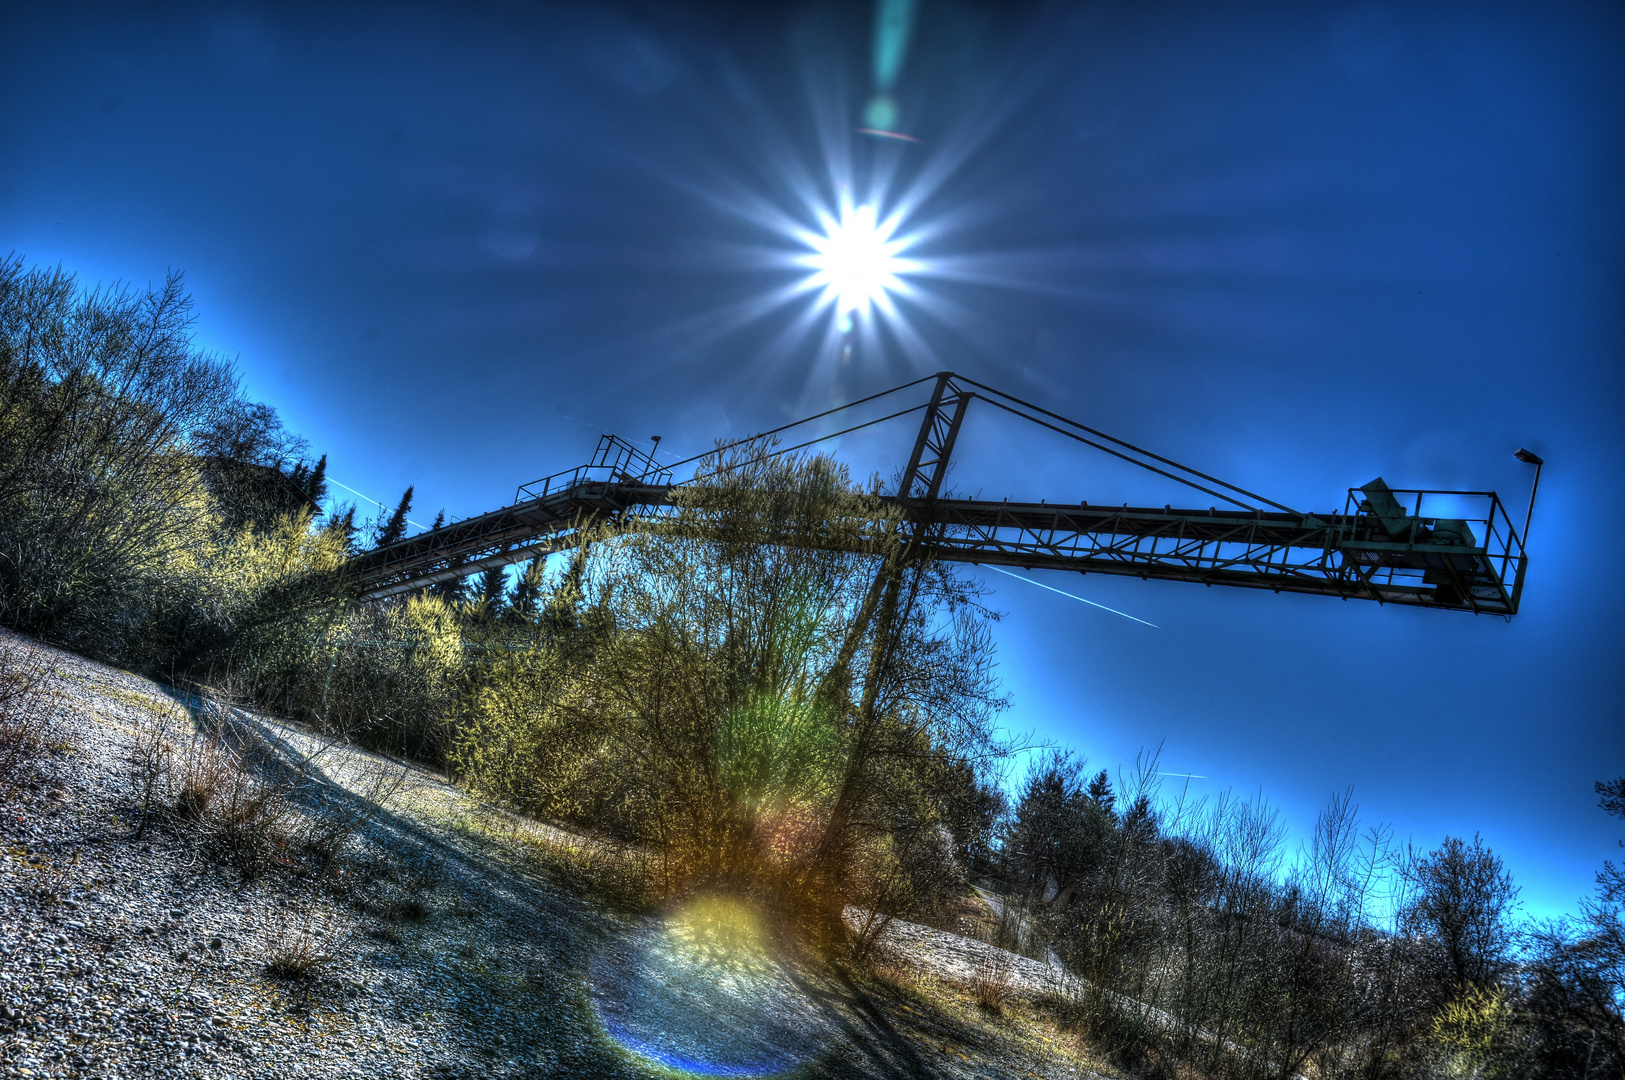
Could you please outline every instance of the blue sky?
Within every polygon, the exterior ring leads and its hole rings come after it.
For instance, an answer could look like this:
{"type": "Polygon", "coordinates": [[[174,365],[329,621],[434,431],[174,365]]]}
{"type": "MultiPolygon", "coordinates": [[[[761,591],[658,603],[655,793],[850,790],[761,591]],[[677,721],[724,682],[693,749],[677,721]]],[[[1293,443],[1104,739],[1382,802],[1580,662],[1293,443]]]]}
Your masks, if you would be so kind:
{"type": "MultiPolygon", "coordinates": [[[[1330,794],[1352,784],[1363,815],[1423,844],[1480,831],[1515,872],[1532,913],[1571,909],[1622,830],[1596,810],[1592,782],[1625,772],[1621,652],[1625,584],[1600,553],[1622,530],[1622,310],[1623,23],[1619,7],[1601,4],[994,5],[925,0],[894,88],[901,142],[857,133],[872,87],[870,4],[352,6],[8,5],[0,15],[0,248],[101,281],[148,282],[181,268],[197,301],[199,340],[238,361],[247,385],[329,458],[332,476],[387,503],[415,483],[418,521],[500,506],[521,482],[579,463],[605,429],[685,454],[940,368],[954,369],[1299,508],[1338,509],[1345,489],[1381,475],[1397,486],[1494,488],[1522,515],[1530,474],[1510,453],[1522,444],[1546,456],[1523,612],[1513,621],[1140,580],[1046,576],[1045,581],[1158,624],[1154,630],[992,574],[1011,724],[1115,766],[1160,743],[1165,770],[1203,774],[1194,791],[1263,791],[1301,831],[1330,794]],[[910,335],[883,329],[842,365],[823,315],[770,299],[798,280],[784,228],[845,185],[908,211],[924,274],[900,302],[910,335]]],[[[1162,493],[1056,445],[987,422],[968,431],[954,483],[989,497],[1161,499],[1162,493]]],[[[890,443],[857,438],[840,449],[858,472],[895,470],[890,443]]]]}

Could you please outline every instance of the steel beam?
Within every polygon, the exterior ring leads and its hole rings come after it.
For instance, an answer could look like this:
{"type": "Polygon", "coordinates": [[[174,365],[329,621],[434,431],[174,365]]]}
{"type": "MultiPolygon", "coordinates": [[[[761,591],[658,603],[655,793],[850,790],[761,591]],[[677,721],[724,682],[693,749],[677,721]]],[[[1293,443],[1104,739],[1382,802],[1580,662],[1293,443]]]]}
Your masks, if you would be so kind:
{"type": "MultiPolygon", "coordinates": [[[[923,554],[947,561],[1108,574],[1254,588],[1508,615],[1516,611],[1516,602],[1492,567],[1486,550],[1425,542],[1397,543],[1372,515],[1305,515],[1280,512],[1096,506],[891,497],[919,527],[923,554]],[[1447,569],[1460,584],[1447,591],[1424,578],[1447,569]]],[[[657,513],[669,505],[669,486],[591,483],[556,493],[551,507],[513,506],[356,557],[349,572],[350,587],[365,598],[382,598],[572,547],[583,529],[631,512],[657,513]]]]}
{"type": "MultiPolygon", "coordinates": [[[[1316,515],[1299,512],[945,371],[937,375],[897,496],[889,497],[912,521],[912,550],[920,556],[950,561],[1121,575],[1302,593],[1510,616],[1518,609],[1527,559],[1494,492],[1390,491],[1386,486],[1352,489],[1344,512],[1316,515]],[[1223,509],[1121,507],[941,498],[942,487],[969,404],[976,398],[1232,505],[1223,509]],[[1486,499],[1488,508],[1471,531],[1464,520],[1423,517],[1424,495],[1486,499]],[[1414,508],[1402,507],[1389,496],[1415,496],[1414,508]]],[[[513,505],[357,555],[346,567],[349,594],[375,600],[574,547],[595,526],[634,517],[658,518],[670,509],[671,474],[645,453],[613,437],[604,438],[590,464],[523,486],[513,505]]],[[[896,419],[923,407],[915,406],[857,427],[896,419]]]]}

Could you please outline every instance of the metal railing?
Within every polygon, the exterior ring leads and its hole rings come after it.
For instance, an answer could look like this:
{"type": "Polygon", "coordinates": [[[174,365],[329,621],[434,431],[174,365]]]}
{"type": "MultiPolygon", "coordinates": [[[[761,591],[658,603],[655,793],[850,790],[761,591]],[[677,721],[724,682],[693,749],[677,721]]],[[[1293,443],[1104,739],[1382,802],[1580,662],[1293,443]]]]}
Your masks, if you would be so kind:
{"type": "Polygon", "coordinates": [[[592,457],[587,464],[563,471],[520,486],[517,490],[515,503],[541,500],[590,482],[656,485],[671,485],[672,468],[661,466],[651,455],[617,436],[611,434],[602,436],[592,457]]]}
{"type": "Polygon", "coordinates": [[[1345,563],[1376,591],[1429,591],[1442,600],[1485,613],[1509,614],[1517,610],[1527,561],[1523,544],[1496,492],[1388,487],[1379,480],[1360,488],[1349,488],[1345,516],[1369,523],[1369,527],[1355,530],[1361,539],[1347,539],[1338,544],[1345,563]]]}

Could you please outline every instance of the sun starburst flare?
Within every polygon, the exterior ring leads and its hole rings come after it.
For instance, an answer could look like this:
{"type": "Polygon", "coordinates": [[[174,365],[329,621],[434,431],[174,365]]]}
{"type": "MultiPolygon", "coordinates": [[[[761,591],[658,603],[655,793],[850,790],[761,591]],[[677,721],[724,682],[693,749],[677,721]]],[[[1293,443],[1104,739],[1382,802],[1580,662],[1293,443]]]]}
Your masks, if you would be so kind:
{"type": "Polygon", "coordinates": [[[872,307],[890,310],[890,295],[908,291],[902,276],[922,269],[920,262],[901,256],[910,245],[910,238],[897,235],[898,216],[881,219],[874,205],[853,206],[849,200],[843,200],[838,215],[819,213],[819,230],[800,230],[796,237],[810,250],[796,261],[814,272],[804,281],[805,288],[822,290],[821,304],[832,306],[843,331],[851,328],[852,320],[867,316],[872,307]]]}

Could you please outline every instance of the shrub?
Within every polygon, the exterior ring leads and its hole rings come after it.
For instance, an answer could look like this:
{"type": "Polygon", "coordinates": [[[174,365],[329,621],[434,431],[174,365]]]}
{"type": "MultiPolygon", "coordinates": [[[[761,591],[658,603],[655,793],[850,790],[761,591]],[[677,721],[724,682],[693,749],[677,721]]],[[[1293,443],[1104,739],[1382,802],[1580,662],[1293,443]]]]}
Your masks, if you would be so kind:
{"type": "MultiPolygon", "coordinates": [[[[441,762],[452,737],[448,724],[468,666],[462,622],[447,601],[431,596],[415,596],[402,600],[370,604],[347,610],[335,606],[312,607],[292,615],[263,618],[244,631],[222,658],[254,692],[257,702],[308,723],[331,736],[431,762],[441,762]]],[[[338,565],[343,555],[329,549],[331,539],[319,534],[307,542],[292,526],[279,542],[286,550],[308,544],[308,553],[292,553],[288,561],[302,559],[321,568],[338,565]]]]}
{"type": "MultiPolygon", "coordinates": [[[[25,269],[20,258],[0,262],[0,606],[10,624],[84,652],[132,664],[165,666],[188,644],[186,609],[228,529],[216,495],[241,495],[233,479],[244,469],[280,472],[282,459],[300,450],[268,409],[245,402],[229,365],[194,348],[191,307],[177,274],[156,289],[81,289],[72,275],[59,270],[25,269]]],[[[225,503],[267,521],[287,508],[281,497],[251,510],[233,496],[225,503]]]]}
{"type": "Polygon", "coordinates": [[[35,778],[40,758],[54,739],[53,714],[42,693],[42,681],[50,669],[44,652],[21,641],[0,639],[0,801],[8,800],[35,778]]]}
{"type": "Polygon", "coordinates": [[[496,654],[471,675],[451,759],[477,786],[525,810],[601,829],[654,852],[662,892],[681,893],[704,885],[752,893],[832,934],[844,933],[841,913],[856,891],[894,915],[926,901],[962,846],[948,830],[947,804],[992,752],[990,647],[975,591],[943,567],[915,562],[902,521],[827,458],[769,457],[755,445],[708,463],[705,482],[674,492],[675,514],[596,534],[545,608],[548,633],[532,648],[496,654]]]}

